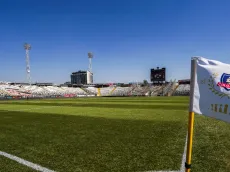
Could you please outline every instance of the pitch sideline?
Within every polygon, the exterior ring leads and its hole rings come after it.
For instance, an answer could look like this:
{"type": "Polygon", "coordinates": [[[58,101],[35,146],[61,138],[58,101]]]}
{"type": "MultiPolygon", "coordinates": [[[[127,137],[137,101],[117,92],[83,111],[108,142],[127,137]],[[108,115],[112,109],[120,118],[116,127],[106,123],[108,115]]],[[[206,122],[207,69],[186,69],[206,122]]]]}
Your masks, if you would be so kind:
{"type": "Polygon", "coordinates": [[[0,151],[0,156],[3,156],[7,158],[15,161],[19,163],[20,164],[24,165],[38,171],[45,172],[56,172],[54,171],[49,169],[41,166],[37,164],[33,163],[18,157],[7,153],[5,152],[0,151]]]}

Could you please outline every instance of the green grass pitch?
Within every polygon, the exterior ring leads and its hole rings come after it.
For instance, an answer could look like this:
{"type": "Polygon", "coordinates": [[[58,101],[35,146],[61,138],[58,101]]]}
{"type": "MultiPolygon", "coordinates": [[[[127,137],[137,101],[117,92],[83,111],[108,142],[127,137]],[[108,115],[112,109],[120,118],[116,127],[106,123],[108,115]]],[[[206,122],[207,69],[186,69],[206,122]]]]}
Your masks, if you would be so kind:
{"type": "MultiPolygon", "coordinates": [[[[0,151],[6,152],[55,171],[70,172],[133,172],[169,170],[179,171],[180,169],[187,131],[188,107],[189,102],[188,97],[160,97],[104,98],[99,98],[57,99],[38,100],[0,101],[0,151]]],[[[230,172],[230,125],[224,122],[202,116],[195,115],[195,120],[194,141],[192,159],[192,171],[197,172],[230,172]]],[[[29,172],[34,170],[4,157],[0,155],[0,171],[7,172],[29,172]]]]}

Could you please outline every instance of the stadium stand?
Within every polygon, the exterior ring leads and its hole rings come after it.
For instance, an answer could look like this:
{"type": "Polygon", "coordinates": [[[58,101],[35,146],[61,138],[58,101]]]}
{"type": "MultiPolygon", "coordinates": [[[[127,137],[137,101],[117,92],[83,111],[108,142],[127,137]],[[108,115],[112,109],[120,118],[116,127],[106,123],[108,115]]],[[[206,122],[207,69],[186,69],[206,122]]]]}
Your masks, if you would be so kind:
{"type": "Polygon", "coordinates": [[[113,96],[128,96],[131,91],[132,88],[130,87],[116,87],[116,88],[113,92],[112,91],[110,95],[113,96]]]}
{"type": "Polygon", "coordinates": [[[156,96],[162,93],[163,86],[151,86],[150,89],[150,95],[152,96],[156,96]]]}
{"type": "Polygon", "coordinates": [[[109,96],[111,91],[112,91],[114,87],[105,87],[100,89],[101,96],[109,96]]]}
{"type": "Polygon", "coordinates": [[[175,79],[174,81],[170,81],[163,89],[163,95],[166,96],[171,96],[173,92],[174,92],[177,85],[178,85],[175,79]]]}
{"type": "Polygon", "coordinates": [[[190,95],[190,84],[182,84],[178,86],[173,95],[176,96],[186,96],[190,95]]]}
{"type": "Polygon", "coordinates": [[[96,94],[97,96],[98,93],[97,88],[93,87],[89,87],[85,89],[87,90],[92,94],[96,94]]]}
{"type": "Polygon", "coordinates": [[[28,85],[12,84],[5,82],[0,82],[0,99],[9,98],[26,98],[28,97],[35,98],[64,97],[68,97],[103,96],[157,96],[161,95],[166,96],[188,96],[190,92],[190,84],[181,82],[179,84],[175,81],[171,82],[164,86],[160,85],[151,85],[143,86],[135,84],[134,85],[120,86],[113,85],[106,87],[99,88],[92,86],[87,87],[87,86],[81,88],[79,87],[57,86],[50,86],[28,85]]]}
{"type": "Polygon", "coordinates": [[[0,87],[0,95],[1,97],[12,96],[23,97],[21,98],[30,97],[69,97],[88,96],[93,96],[82,89],[80,88],[64,87],[50,86],[45,86],[29,85],[25,86],[19,85],[15,85],[1,84],[0,87]]]}
{"type": "Polygon", "coordinates": [[[147,92],[148,94],[149,87],[148,86],[142,87],[139,85],[133,85],[129,95],[134,96],[145,96],[146,94],[147,92]]]}
{"type": "Polygon", "coordinates": [[[94,87],[90,87],[86,88],[82,87],[84,88],[81,88],[83,91],[90,95],[97,95],[97,92],[96,91],[94,87]],[[90,90],[92,89],[87,89],[89,88],[94,88],[94,89],[90,90]]]}

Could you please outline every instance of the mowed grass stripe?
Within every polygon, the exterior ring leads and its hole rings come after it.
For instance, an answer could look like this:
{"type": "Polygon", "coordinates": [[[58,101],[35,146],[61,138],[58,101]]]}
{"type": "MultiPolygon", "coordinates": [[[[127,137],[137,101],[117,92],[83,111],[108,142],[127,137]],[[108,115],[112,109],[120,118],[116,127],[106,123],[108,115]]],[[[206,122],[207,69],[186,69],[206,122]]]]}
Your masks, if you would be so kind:
{"type": "Polygon", "coordinates": [[[18,110],[23,111],[33,110],[40,109],[54,108],[57,106],[44,106],[46,107],[39,105],[30,105],[22,104],[18,105],[17,103],[17,105],[13,104],[9,104],[5,105],[4,104],[0,104],[0,110],[15,111],[20,111],[18,110]]]}
{"type": "MultiPolygon", "coordinates": [[[[59,100],[61,99],[52,100],[52,101],[56,101],[59,102],[57,101],[68,102],[76,101],[83,102],[85,101],[90,102],[98,102],[96,101],[103,102],[128,102],[126,103],[131,102],[135,103],[134,102],[146,103],[150,102],[148,103],[154,102],[152,103],[157,102],[164,102],[181,103],[188,102],[188,99],[184,100],[167,100],[163,99],[159,100],[151,99],[146,100],[142,99],[144,100],[139,99],[141,100],[136,99],[138,100],[134,100],[128,99],[129,100],[123,99],[112,99],[104,98],[100,98],[100,100],[96,99],[97,98],[92,99],[84,98],[77,98],[73,99],[63,99],[59,100]]],[[[45,99],[41,101],[48,101],[51,99],[45,100],[45,99]]]]}
{"type": "MultiPolygon", "coordinates": [[[[112,97],[99,97],[101,98],[96,97],[94,98],[74,98],[56,99],[49,99],[31,100],[28,101],[32,101],[39,102],[43,101],[62,102],[122,102],[129,103],[127,102],[133,103],[137,102],[138,103],[148,103],[154,102],[167,103],[185,103],[189,101],[188,97],[176,97],[172,99],[173,98],[167,97],[160,98],[156,97],[137,97],[139,98],[133,97],[116,98],[112,97]]],[[[24,102],[28,100],[9,100],[7,101],[0,101],[3,102],[24,102]]]]}
{"type": "MultiPolygon", "coordinates": [[[[173,99],[169,97],[158,98],[156,97],[137,97],[139,98],[133,97],[116,98],[110,97],[99,97],[101,98],[96,97],[94,98],[77,98],[65,99],[61,99],[62,102],[63,101],[73,101],[71,100],[80,101],[109,101],[113,102],[111,101],[117,102],[115,101],[134,102],[154,102],[161,101],[166,102],[170,101],[177,102],[182,102],[187,101],[190,99],[187,97],[183,97],[173,98],[173,99]]],[[[60,99],[54,99],[54,101],[59,101],[60,99]]]]}
{"type": "MultiPolygon", "coordinates": [[[[188,101],[189,97],[187,96],[181,96],[165,97],[160,96],[156,97],[153,97],[139,96],[134,97],[136,96],[132,97],[87,97],[87,99],[92,100],[101,99],[116,100],[134,100],[132,101],[139,100],[164,100],[168,101],[169,100],[185,100],[187,99],[188,101]]],[[[67,100],[72,100],[77,98],[60,98],[59,101],[60,99],[67,100]]],[[[85,99],[85,97],[79,97],[76,99],[85,99]]],[[[58,100],[55,98],[53,99],[49,99],[52,100],[58,100]]]]}
{"type": "MultiPolygon", "coordinates": [[[[125,108],[132,109],[165,109],[180,110],[184,110],[188,109],[188,104],[150,104],[118,104],[100,103],[56,103],[50,102],[48,103],[44,102],[40,102],[42,103],[36,102],[31,101],[29,102],[22,102],[24,103],[18,102],[12,102],[9,104],[13,104],[17,105],[22,104],[30,105],[49,106],[58,106],[81,107],[91,107],[110,108],[120,108],[127,109],[125,108]]],[[[1,104],[7,104],[9,103],[5,103],[1,102],[1,104]]]]}
{"type": "Polygon", "coordinates": [[[43,100],[37,101],[39,100],[21,101],[4,101],[0,102],[0,104],[19,104],[36,105],[61,106],[75,106],[94,107],[106,107],[111,108],[115,107],[124,108],[135,108],[133,107],[140,108],[162,108],[162,106],[166,107],[166,110],[169,106],[169,110],[172,106],[176,107],[172,109],[174,109],[177,107],[182,107],[182,105],[187,108],[188,106],[187,102],[180,103],[176,102],[170,103],[172,102],[130,102],[102,102],[100,98],[96,99],[94,98],[93,100],[95,101],[87,101],[87,98],[81,99],[85,101],[79,101],[80,99],[74,99],[66,101],[56,100],[55,101],[49,100],[43,100]]]}
{"type": "Polygon", "coordinates": [[[173,102],[175,101],[110,101],[105,100],[101,101],[102,100],[94,101],[87,101],[87,98],[85,98],[84,101],[79,101],[78,99],[74,100],[63,101],[61,100],[56,101],[48,100],[30,100],[12,101],[0,101],[0,104],[12,104],[10,103],[17,104],[31,103],[65,103],[63,104],[74,103],[76,104],[81,103],[96,103],[101,104],[99,103],[105,104],[103,103],[110,104],[134,104],[132,105],[139,104],[147,104],[145,105],[156,104],[188,104],[188,102],[184,101],[179,102],[177,101],[173,102]]]}
{"type": "MultiPolygon", "coordinates": [[[[187,120],[187,111],[183,110],[166,110],[156,109],[155,108],[154,113],[152,109],[130,109],[110,108],[106,108],[84,107],[59,107],[55,108],[55,106],[46,106],[42,108],[44,106],[39,106],[30,109],[26,109],[22,108],[22,109],[18,108],[17,111],[27,112],[28,111],[30,112],[50,114],[55,113],[55,114],[66,115],[86,116],[93,117],[100,117],[104,118],[121,119],[142,120],[153,121],[151,120],[170,121],[181,121],[181,119],[187,120]]],[[[4,112],[10,112],[11,110],[1,110],[2,114],[4,112]]],[[[15,111],[16,110],[12,110],[12,113],[15,111]]]]}

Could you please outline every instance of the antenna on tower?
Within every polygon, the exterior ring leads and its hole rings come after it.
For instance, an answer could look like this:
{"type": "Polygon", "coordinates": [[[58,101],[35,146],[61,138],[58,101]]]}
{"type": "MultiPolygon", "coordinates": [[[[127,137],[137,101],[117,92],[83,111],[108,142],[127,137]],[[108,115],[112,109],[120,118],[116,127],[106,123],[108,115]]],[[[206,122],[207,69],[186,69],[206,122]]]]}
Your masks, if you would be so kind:
{"type": "Polygon", "coordinates": [[[24,44],[24,48],[26,51],[26,73],[27,81],[30,85],[31,83],[30,68],[30,61],[29,52],[31,49],[31,45],[27,43],[24,44]]]}
{"type": "Polygon", "coordinates": [[[91,52],[88,53],[89,63],[89,72],[93,73],[92,72],[92,63],[93,53],[91,52]]]}

